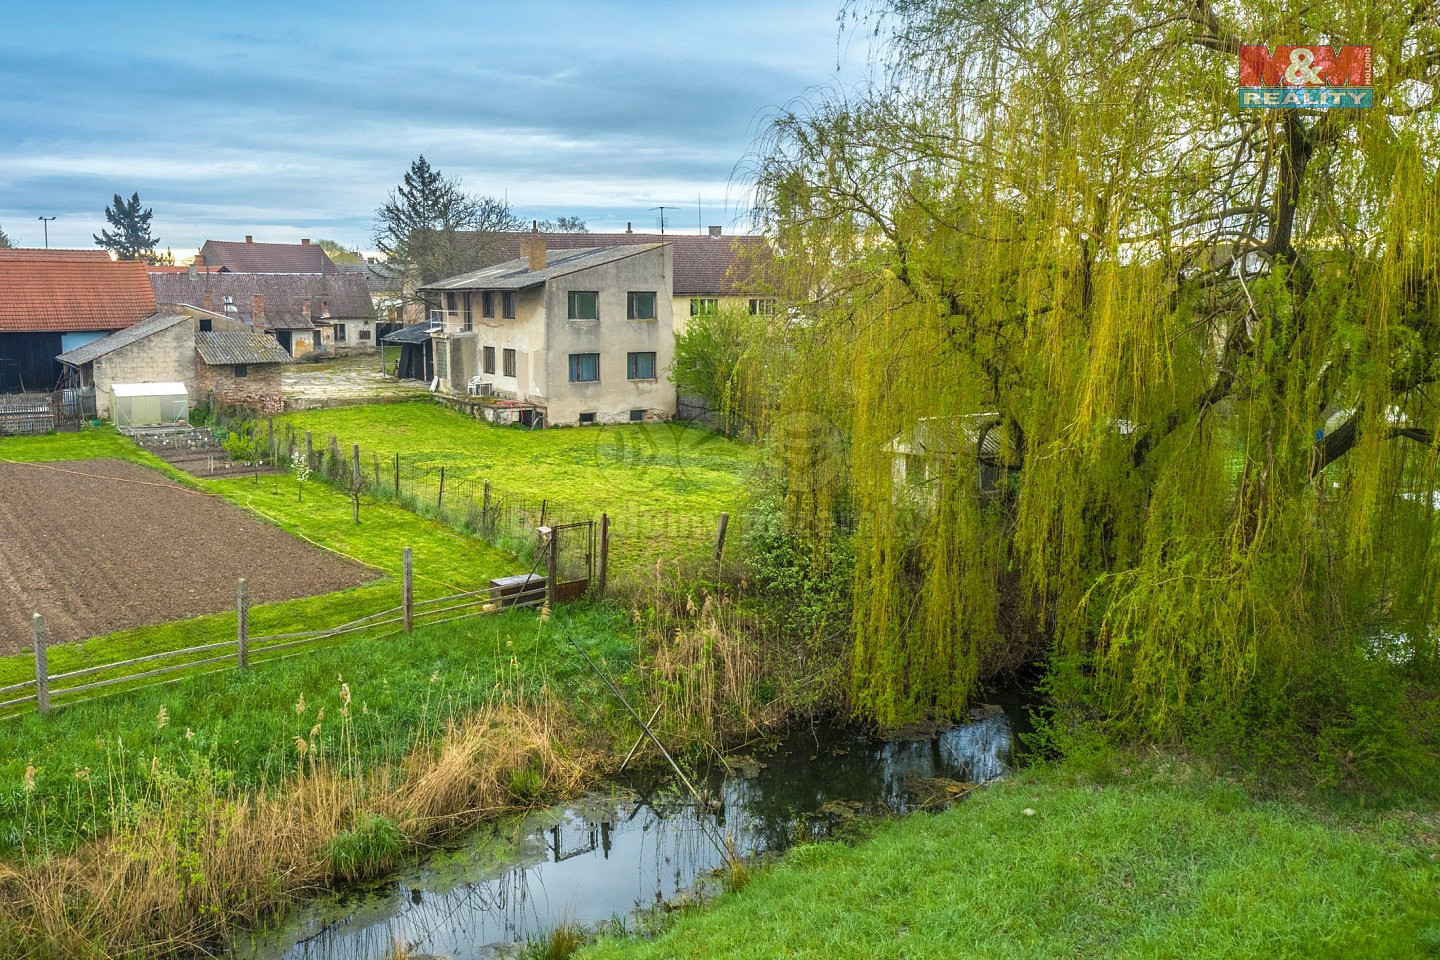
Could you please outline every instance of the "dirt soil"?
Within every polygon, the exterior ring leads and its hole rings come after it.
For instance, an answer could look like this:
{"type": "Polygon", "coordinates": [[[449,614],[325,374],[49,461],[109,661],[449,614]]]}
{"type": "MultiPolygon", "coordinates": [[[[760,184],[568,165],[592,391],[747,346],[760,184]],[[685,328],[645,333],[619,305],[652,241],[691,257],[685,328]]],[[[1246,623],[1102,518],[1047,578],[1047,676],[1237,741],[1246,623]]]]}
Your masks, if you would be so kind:
{"type": "Polygon", "coordinates": [[[374,580],[381,573],[299,540],[215,495],[189,490],[146,468],[119,459],[53,463],[0,463],[0,654],[13,654],[31,643],[33,613],[44,615],[48,643],[73,641],[125,629],[234,609],[238,577],[248,577],[252,604],[328,593],[374,580]]]}

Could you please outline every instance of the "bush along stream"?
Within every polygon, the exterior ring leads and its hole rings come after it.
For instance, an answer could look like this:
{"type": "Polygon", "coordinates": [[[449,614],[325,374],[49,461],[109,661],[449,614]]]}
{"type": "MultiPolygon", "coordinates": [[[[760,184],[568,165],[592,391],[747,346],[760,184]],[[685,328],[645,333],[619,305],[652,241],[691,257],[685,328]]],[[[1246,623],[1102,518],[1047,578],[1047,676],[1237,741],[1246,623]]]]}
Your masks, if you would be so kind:
{"type": "Polygon", "coordinates": [[[1008,772],[1020,709],[992,705],[976,708],[969,723],[884,740],[853,726],[830,723],[798,724],[762,750],[717,760],[695,778],[699,799],[678,787],[670,769],[656,767],[627,776],[572,803],[487,828],[459,848],[404,873],[364,896],[341,897],[309,908],[279,930],[245,943],[233,955],[244,960],[384,960],[396,956],[486,957],[512,951],[518,942],[543,940],[568,927],[641,926],[653,908],[691,902],[714,888],[731,855],[746,860],[846,833],[850,826],[876,818],[941,807],[1008,772]]]}

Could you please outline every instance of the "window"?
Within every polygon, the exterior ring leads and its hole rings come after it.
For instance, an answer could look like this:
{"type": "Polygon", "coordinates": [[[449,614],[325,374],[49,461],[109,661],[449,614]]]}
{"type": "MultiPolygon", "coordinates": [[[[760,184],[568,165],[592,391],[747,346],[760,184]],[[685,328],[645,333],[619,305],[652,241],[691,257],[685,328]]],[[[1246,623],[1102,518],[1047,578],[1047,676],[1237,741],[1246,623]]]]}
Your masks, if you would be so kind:
{"type": "Polygon", "coordinates": [[[598,368],[599,354],[595,353],[569,354],[569,382],[595,382],[599,380],[599,372],[598,368]]]}
{"type": "Polygon", "coordinates": [[[507,348],[502,351],[502,372],[504,376],[511,377],[516,377],[516,350],[507,348]]]}
{"type": "Polygon", "coordinates": [[[463,330],[468,331],[472,329],[472,294],[468,292],[463,294],[463,330]]]}
{"type": "Polygon", "coordinates": [[[234,365],[233,375],[237,378],[243,378],[248,376],[248,369],[247,365],[241,364],[234,365]]]}
{"type": "Polygon", "coordinates": [[[336,342],[346,342],[347,336],[346,325],[342,323],[334,325],[334,338],[336,342]]]}
{"type": "Polygon", "coordinates": [[[445,295],[446,310],[448,315],[455,315],[458,309],[457,300],[457,296],[455,292],[447,292],[445,295]]]}
{"type": "Polygon", "coordinates": [[[773,315],[775,312],[776,302],[774,298],[750,298],[748,301],[748,312],[752,315],[773,315]]]}
{"type": "Polygon", "coordinates": [[[718,312],[718,298],[692,298],[690,302],[690,316],[714,315],[718,312]]]}
{"type": "Polygon", "coordinates": [[[651,320],[656,319],[656,293],[652,291],[630,291],[627,296],[627,318],[634,320],[651,320]]]}
{"type": "Polygon", "coordinates": [[[598,320],[598,291],[570,291],[568,295],[568,318],[572,320],[598,320]]]}
{"type": "Polygon", "coordinates": [[[487,345],[483,347],[483,365],[482,369],[485,374],[495,374],[495,347],[487,345]]]}
{"type": "Polygon", "coordinates": [[[507,291],[502,293],[502,312],[504,318],[516,318],[515,297],[514,292],[507,291]]]}
{"type": "Polygon", "coordinates": [[[212,320],[208,317],[199,318],[199,330],[202,332],[208,332],[212,330],[212,320]]]}
{"type": "Polygon", "coordinates": [[[579,413],[579,421],[580,425],[593,425],[596,421],[596,414],[592,412],[579,413]]]}
{"type": "Polygon", "coordinates": [[[632,422],[643,422],[647,411],[643,409],[631,409],[629,412],[629,420],[632,422]]]}
{"type": "Polygon", "coordinates": [[[627,354],[627,378],[631,380],[647,380],[656,379],[656,352],[631,352],[627,354]]]}
{"type": "Polygon", "coordinates": [[[486,290],[481,293],[481,309],[482,317],[490,318],[494,318],[494,292],[486,290]]]}
{"type": "Polygon", "coordinates": [[[362,327],[358,334],[358,338],[363,341],[371,339],[371,330],[362,327]]]}

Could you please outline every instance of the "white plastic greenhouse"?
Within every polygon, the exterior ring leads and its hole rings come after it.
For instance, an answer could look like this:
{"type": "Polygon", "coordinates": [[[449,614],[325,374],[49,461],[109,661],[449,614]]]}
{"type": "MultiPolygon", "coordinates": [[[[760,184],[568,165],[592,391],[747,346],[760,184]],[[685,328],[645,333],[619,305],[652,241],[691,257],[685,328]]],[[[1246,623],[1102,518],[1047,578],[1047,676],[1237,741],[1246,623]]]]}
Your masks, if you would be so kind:
{"type": "Polygon", "coordinates": [[[112,421],[118,428],[167,425],[188,422],[188,393],[184,384],[179,382],[161,382],[163,383],[112,384],[110,411],[112,421]]]}

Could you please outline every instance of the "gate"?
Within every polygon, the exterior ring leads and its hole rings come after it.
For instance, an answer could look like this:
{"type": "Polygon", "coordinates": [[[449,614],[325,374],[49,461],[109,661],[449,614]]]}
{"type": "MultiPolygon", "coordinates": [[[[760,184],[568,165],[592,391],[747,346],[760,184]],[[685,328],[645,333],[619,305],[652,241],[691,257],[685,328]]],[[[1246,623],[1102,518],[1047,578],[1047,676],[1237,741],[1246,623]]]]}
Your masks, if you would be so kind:
{"type": "MultiPolygon", "coordinates": [[[[542,542],[546,548],[548,594],[552,603],[564,602],[580,598],[588,591],[595,578],[597,563],[596,521],[586,520],[539,528],[542,542]]],[[[601,591],[604,585],[602,578],[595,586],[601,591]]],[[[601,555],[609,551],[602,549],[601,555]]]]}

